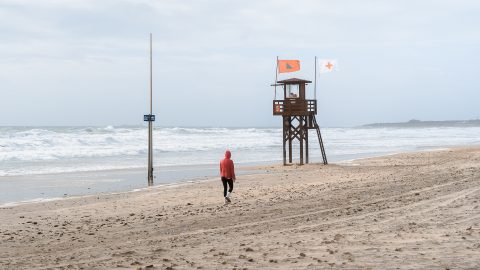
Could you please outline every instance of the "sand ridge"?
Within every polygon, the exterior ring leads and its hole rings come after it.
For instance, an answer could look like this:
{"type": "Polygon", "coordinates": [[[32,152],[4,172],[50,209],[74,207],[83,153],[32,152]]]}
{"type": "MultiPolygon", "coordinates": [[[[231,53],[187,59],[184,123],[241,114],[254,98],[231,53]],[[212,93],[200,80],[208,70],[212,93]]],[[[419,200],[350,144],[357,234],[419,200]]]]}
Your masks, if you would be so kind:
{"type": "Polygon", "coordinates": [[[383,157],[358,160],[349,164],[290,166],[262,166],[267,173],[239,177],[236,183],[231,205],[223,205],[222,186],[219,180],[144,190],[137,192],[92,196],[10,207],[0,209],[0,265],[6,269],[302,269],[479,269],[480,263],[480,149],[472,147],[429,152],[407,153],[383,157]]]}

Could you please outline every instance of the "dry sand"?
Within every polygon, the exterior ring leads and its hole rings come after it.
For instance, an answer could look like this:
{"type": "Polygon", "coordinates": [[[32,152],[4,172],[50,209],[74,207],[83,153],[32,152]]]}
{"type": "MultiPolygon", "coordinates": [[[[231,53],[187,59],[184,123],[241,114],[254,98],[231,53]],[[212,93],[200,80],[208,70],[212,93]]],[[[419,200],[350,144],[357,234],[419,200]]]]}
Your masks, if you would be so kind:
{"type": "Polygon", "coordinates": [[[43,203],[29,204],[0,209],[0,268],[5,269],[269,269],[480,269],[480,147],[402,154],[333,165],[279,166],[265,167],[268,173],[240,177],[236,183],[232,204],[223,205],[221,181],[217,180],[176,186],[149,189],[145,191],[74,198],[43,203]]]}

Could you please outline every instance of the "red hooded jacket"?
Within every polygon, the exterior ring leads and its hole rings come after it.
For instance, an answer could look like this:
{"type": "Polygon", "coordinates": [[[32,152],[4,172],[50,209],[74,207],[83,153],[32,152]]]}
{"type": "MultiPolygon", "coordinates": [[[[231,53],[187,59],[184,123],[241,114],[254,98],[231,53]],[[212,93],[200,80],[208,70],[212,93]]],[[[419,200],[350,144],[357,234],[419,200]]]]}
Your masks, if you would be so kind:
{"type": "Polygon", "coordinates": [[[231,153],[228,149],[225,154],[225,158],[220,161],[220,176],[223,177],[230,179],[236,179],[235,174],[234,168],[234,164],[232,160],[230,159],[231,155],[231,153]]]}

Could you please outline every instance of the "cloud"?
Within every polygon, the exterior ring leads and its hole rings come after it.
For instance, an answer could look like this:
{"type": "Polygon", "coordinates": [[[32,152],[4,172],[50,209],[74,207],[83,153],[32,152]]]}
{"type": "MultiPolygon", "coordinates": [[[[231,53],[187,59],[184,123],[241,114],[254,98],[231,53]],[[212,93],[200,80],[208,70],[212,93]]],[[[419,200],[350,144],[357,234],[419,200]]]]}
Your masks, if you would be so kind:
{"type": "MultiPolygon", "coordinates": [[[[475,69],[476,52],[480,41],[480,34],[476,29],[479,24],[480,3],[472,0],[406,1],[369,0],[365,1],[265,0],[261,1],[245,0],[164,0],[160,1],[134,0],[105,1],[79,0],[64,1],[56,0],[2,0],[0,5],[0,81],[2,94],[8,89],[26,93],[36,86],[47,94],[38,96],[38,100],[48,105],[51,99],[70,100],[63,90],[67,88],[80,100],[89,100],[80,95],[97,93],[99,100],[109,99],[117,90],[126,93],[132,88],[145,89],[148,76],[148,33],[154,33],[154,65],[156,85],[165,96],[197,110],[199,116],[192,116],[186,112],[170,117],[172,123],[209,123],[203,115],[217,112],[207,112],[198,104],[210,104],[217,109],[227,111],[233,117],[246,122],[238,111],[232,111],[222,102],[229,96],[236,99],[235,106],[246,103],[255,108],[252,113],[263,114],[264,107],[270,105],[272,93],[268,85],[273,81],[274,57],[300,58],[306,70],[297,75],[312,79],[313,56],[338,58],[342,65],[342,73],[322,79],[325,86],[354,100],[369,101],[356,89],[361,88],[376,96],[376,103],[389,102],[387,88],[402,94],[409,94],[422,90],[414,84],[425,86],[424,78],[442,81],[446,90],[451,81],[434,77],[457,57],[460,62],[468,63],[470,69],[475,69]],[[397,85],[407,85],[406,79],[412,80],[406,91],[397,85]],[[52,90],[56,96],[48,97],[52,90]],[[28,78],[28,82],[17,83],[28,78]]],[[[452,72],[466,81],[466,88],[478,86],[478,81],[457,70],[452,72]]],[[[330,123],[358,121],[334,117],[338,107],[328,107],[328,115],[333,115],[330,123]]],[[[125,94],[125,100],[118,94],[114,99],[121,105],[138,97],[125,94]]],[[[176,110],[174,101],[163,106],[164,112],[176,110]]],[[[356,104],[349,104],[344,110],[361,113],[356,104]]],[[[10,103],[20,102],[22,96],[10,97],[10,103]]],[[[4,105],[1,115],[12,114],[13,106],[8,111],[4,105]]],[[[259,121],[263,123],[273,121],[269,115],[259,121]]],[[[144,103],[131,106],[137,111],[144,103]]],[[[322,98],[338,98],[333,93],[322,98]]],[[[76,113],[81,120],[82,113],[80,107],[76,113]]]]}

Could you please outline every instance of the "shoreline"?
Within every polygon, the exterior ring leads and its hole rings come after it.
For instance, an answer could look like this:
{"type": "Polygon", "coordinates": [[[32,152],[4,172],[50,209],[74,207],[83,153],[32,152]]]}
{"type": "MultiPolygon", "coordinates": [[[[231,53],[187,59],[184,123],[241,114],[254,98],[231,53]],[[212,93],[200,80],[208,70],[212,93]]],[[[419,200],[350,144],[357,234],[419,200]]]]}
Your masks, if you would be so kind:
{"type": "MultiPolygon", "coordinates": [[[[68,195],[56,197],[40,197],[27,200],[6,202],[0,203],[0,208],[14,207],[18,205],[35,204],[44,202],[64,200],[79,198],[84,198],[99,196],[105,196],[121,194],[125,193],[142,192],[159,188],[164,188],[172,186],[178,186],[192,184],[217,180],[218,177],[216,177],[205,175],[199,175],[192,178],[186,178],[171,182],[161,183],[156,184],[151,187],[146,186],[134,187],[128,189],[113,191],[102,191],[89,194],[68,195]]],[[[254,175],[262,173],[260,169],[248,169],[253,166],[245,166],[245,168],[241,167],[237,168],[239,176],[248,175],[254,175]]],[[[122,170],[115,170],[116,173],[123,172],[131,172],[131,170],[126,169],[122,170]]],[[[173,170],[172,172],[178,172],[173,170]]]]}
{"type": "MultiPolygon", "coordinates": [[[[179,185],[199,182],[202,181],[212,181],[216,179],[214,176],[204,175],[199,175],[189,178],[185,178],[171,182],[160,183],[151,187],[133,187],[129,189],[122,189],[115,191],[100,191],[95,193],[85,194],[77,194],[53,197],[39,197],[26,200],[5,202],[0,202],[0,208],[13,207],[19,205],[40,203],[45,202],[76,198],[95,196],[115,195],[116,194],[136,192],[142,190],[146,190],[154,188],[160,188],[173,185],[179,185]]],[[[355,166],[354,162],[368,159],[392,156],[400,154],[435,151],[440,151],[452,149],[459,149],[473,147],[477,147],[474,145],[470,146],[458,145],[460,146],[432,148],[420,150],[410,150],[385,154],[362,157],[334,162],[330,164],[351,165],[355,166]]],[[[131,173],[135,171],[141,171],[143,174],[144,168],[139,169],[125,168],[123,169],[114,169],[95,171],[88,171],[60,173],[42,174],[33,176],[59,178],[65,174],[77,175],[75,174],[86,174],[84,175],[99,173],[131,173]]],[[[255,165],[246,165],[240,164],[237,169],[241,175],[260,174],[255,172],[267,167],[272,166],[277,167],[283,165],[280,163],[274,163],[275,161],[265,162],[261,163],[251,162],[255,165]]],[[[160,170],[163,172],[179,172],[179,169],[190,171],[195,171],[195,169],[203,169],[210,168],[212,164],[197,164],[189,166],[187,165],[166,166],[163,168],[169,168],[169,170],[160,170]]],[[[11,176],[14,177],[28,177],[33,175],[22,175],[20,176],[11,176]]],[[[298,164],[294,163],[286,166],[298,166],[298,164]]],[[[318,163],[310,163],[314,164],[318,163]]]]}
{"type": "Polygon", "coordinates": [[[223,205],[221,184],[215,179],[136,191],[85,197],[0,208],[2,219],[0,226],[0,267],[7,269],[29,268],[38,269],[232,269],[387,269],[391,268],[408,269],[477,269],[480,264],[475,258],[480,249],[480,147],[475,146],[438,151],[408,153],[358,160],[358,167],[344,164],[292,166],[269,165],[258,168],[268,172],[255,175],[243,175],[237,178],[231,204],[223,205]]]}
{"type": "Polygon", "coordinates": [[[31,204],[46,203],[56,201],[74,199],[87,199],[92,197],[107,196],[111,196],[141,192],[147,192],[154,189],[159,188],[166,188],[174,186],[178,186],[192,184],[207,181],[212,181],[216,179],[210,178],[208,179],[189,180],[185,181],[161,184],[150,187],[138,188],[130,190],[125,191],[111,192],[103,192],[92,194],[78,195],[74,195],[62,197],[48,198],[41,198],[33,199],[28,201],[10,202],[5,203],[0,205],[0,209],[3,208],[10,208],[18,206],[26,205],[31,204]]]}

